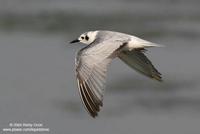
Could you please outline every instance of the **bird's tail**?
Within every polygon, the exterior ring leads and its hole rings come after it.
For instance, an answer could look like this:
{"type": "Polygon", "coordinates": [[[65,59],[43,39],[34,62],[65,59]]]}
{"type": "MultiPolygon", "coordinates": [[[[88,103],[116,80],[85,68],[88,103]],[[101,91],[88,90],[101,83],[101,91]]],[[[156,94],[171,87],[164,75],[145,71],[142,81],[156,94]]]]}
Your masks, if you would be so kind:
{"type": "Polygon", "coordinates": [[[163,45],[150,42],[146,42],[148,43],[142,43],[142,44],[144,48],[151,47],[166,47],[163,45]]]}
{"type": "Polygon", "coordinates": [[[149,59],[142,53],[142,50],[134,50],[130,51],[123,51],[119,54],[119,58],[129,66],[134,69],[140,73],[141,73],[146,76],[154,79],[160,81],[162,81],[161,75],[162,74],[158,72],[158,71],[153,65],[149,59]]]}

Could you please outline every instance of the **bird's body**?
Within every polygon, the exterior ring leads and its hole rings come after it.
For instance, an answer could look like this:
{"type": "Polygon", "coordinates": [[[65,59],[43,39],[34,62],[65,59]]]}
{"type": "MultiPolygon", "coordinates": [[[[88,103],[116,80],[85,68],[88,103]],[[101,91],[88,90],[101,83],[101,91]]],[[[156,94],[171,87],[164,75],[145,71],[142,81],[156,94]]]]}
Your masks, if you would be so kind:
{"type": "Polygon", "coordinates": [[[76,40],[70,43],[81,42],[88,45],[80,50],[77,55],[76,60],[76,74],[78,85],[79,90],[81,98],[87,110],[92,117],[95,117],[99,111],[101,106],[103,105],[103,96],[105,88],[107,68],[108,66],[114,58],[118,57],[124,62],[132,68],[141,73],[151,78],[161,81],[161,75],[152,64],[150,60],[142,53],[144,49],[150,47],[157,47],[161,46],[144,40],[134,36],[122,33],[110,31],[90,31],[83,34],[76,40]]]}

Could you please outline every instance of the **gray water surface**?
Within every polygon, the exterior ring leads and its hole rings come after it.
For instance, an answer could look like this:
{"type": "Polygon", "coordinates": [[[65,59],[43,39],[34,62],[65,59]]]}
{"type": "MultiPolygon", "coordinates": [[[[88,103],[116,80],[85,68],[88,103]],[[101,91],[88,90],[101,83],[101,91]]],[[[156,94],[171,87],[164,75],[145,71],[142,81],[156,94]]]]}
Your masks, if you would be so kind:
{"type": "Polygon", "coordinates": [[[145,1],[115,1],[111,0],[107,1],[93,1],[89,0],[83,1],[46,0],[40,1],[30,0],[26,1],[22,0],[0,0],[0,11],[1,9],[0,18],[0,132],[4,128],[8,127],[10,123],[41,123],[51,131],[46,133],[59,134],[76,134],[80,133],[84,134],[93,133],[100,134],[104,133],[115,134],[128,134],[132,133],[141,134],[199,134],[200,130],[199,126],[200,122],[200,64],[199,59],[200,55],[199,50],[200,50],[199,1],[195,0],[189,1],[184,0],[160,1],[155,0],[145,1]],[[84,46],[83,44],[71,45],[67,43],[83,32],[98,29],[105,29],[119,31],[136,35],[142,38],[165,45],[165,48],[151,48],[146,54],[157,68],[163,75],[164,82],[160,83],[147,78],[139,74],[131,69],[118,59],[114,60],[110,67],[108,72],[107,87],[104,99],[104,105],[97,118],[93,119],[86,112],[80,100],[74,74],[74,59],[77,51],[84,46]]]}

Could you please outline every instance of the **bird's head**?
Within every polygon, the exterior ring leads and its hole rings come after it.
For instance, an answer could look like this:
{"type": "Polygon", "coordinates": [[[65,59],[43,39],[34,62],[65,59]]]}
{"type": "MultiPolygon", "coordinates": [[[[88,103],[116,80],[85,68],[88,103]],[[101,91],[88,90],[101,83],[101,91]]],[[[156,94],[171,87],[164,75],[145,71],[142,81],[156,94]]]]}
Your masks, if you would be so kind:
{"type": "Polygon", "coordinates": [[[69,43],[72,43],[81,42],[81,43],[89,45],[90,43],[91,45],[92,41],[93,43],[96,38],[96,34],[97,36],[98,31],[88,31],[90,32],[86,32],[80,35],[79,38],[74,40],[69,43]]]}

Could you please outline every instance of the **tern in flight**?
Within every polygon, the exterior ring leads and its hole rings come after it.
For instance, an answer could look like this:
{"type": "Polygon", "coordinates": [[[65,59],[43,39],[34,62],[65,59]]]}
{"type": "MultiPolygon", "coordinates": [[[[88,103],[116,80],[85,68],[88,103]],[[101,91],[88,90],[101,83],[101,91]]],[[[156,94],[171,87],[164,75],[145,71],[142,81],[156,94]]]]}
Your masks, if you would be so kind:
{"type": "Polygon", "coordinates": [[[70,43],[80,42],[87,45],[87,46],[83,48],[77,53],[76,62],[75,61],[76,67],[76,74],[79,91],[82,101],[85,107],[89,114],[93,117],[97,116],[100,109],[103,105],[103,96],[105,89],[107,68],[113,59],[117,57],[129,66],[138,72],[150,78],[160,81],[162,81],[161,75],[148,58],[144,54],[146,48],[153,47],[160,47],[161,45],[156,44],[139,38],[132,35],[111,31],[90,31],[82,34],[75,40],[71,41],[70,43]]]}

